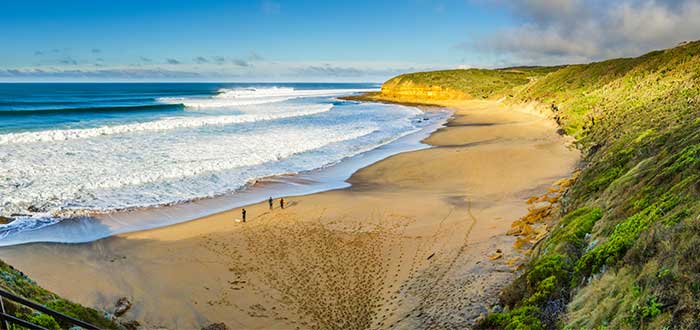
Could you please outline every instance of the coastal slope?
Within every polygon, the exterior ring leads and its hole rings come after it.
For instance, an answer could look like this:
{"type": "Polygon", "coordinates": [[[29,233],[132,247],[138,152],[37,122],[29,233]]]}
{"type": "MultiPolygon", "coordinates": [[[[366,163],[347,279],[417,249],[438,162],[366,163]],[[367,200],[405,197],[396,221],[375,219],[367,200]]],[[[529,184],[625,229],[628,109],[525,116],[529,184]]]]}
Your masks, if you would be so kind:
{"type": "Polygon", "coordinates": [[[700,205],[700,152],[700,42],[690,42],[671,49],[652,52],[637,58],[618,59],[584,65],[568,66],[532,83],[515,95],[511,102],[536,102],[542,111],[550,114],[568,135],[575,137],[580,150],[584,153],[584,165],[578,178],[563,198],[560,224],[547,240],[535,247],[535,255],[525,272],[503,295],[503,303],[513,308],[509,313],[492,315],[487,324],[501,326],[596,328],[605,327],[621,329],[654,328],[699,328],[697,316],[700,309],[695,288],[700,282],[695,271],[699,259],[695,248],[700,237],[696,230],[700,205]]]}

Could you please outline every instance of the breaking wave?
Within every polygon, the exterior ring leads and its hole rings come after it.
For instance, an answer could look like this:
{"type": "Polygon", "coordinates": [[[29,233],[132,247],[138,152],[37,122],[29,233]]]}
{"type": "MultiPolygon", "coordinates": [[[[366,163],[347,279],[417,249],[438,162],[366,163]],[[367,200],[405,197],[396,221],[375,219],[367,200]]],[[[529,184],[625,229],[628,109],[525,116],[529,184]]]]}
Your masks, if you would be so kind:
{"type": "Polygon", "coordinates": [[[12,133],[0,135],[0,144],[45,142],[68,140],[145,131],[156,131],[219,125],[224,125],[281,119],[295,117],[312,115],[329,111],[334,106],[330,104],[317,104],[291,107],[285,107],[286,111],[270,113],[248,113],[236,115],[193,117],[172,117],[148,122],[111,126],[105,126],[94,128],[52,130],[33,132],[12,133]]]}
{"type": "Polygon", "coordinates": [[[86,219],[95,214],[167,205],[233,193],[260,178],[284,174],[291,174],[318,169],[381,146],[427,125],[422,112],[412,107],[337,101],[332,97],[359,92],[363,89],[344,89],[346,85],[335,85],[327,89],[297,89],[289,87],[220,88],[227,85],[157,85],[73,85],[31,86],[31,91],[22,86],[0,93],[0,118],[0,139],[0,216],[12,218],[12,222],[0,226],[0,240],[24,232],[41,233],[60,221],[86,219]],[[128,104],[105,94],[113,89],[120,89],[112,94],[138,101],[128,104]],[[13,93],[16,97],[2,97],[13,93]]]}
{"type": "Polygon", "coordinates": [[[187,107],[194,108],[215,108],[272,103],[276,103],[298,98],[342,95],[360,92],[369,91],[364,89],[334,89],[312,90],[298,90],[293,88],[283,87],[269,87],[267,88],[250,88],[220,89],[218,94],[212,97],[198,97],[177,98],[169,97],[156,99],[160,102],[172,104],[181,104],[187,107]]]}

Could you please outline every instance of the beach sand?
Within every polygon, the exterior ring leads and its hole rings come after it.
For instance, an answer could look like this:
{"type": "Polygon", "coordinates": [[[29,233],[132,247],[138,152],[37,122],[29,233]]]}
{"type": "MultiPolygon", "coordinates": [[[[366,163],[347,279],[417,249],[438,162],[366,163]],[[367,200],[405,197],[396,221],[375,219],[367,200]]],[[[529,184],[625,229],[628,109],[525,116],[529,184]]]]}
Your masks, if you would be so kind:
{"type": "Polygon", "coordinates": [[[515,277],[512,259],[520,256],[512,247],[514,238],[505,235],[513,221],[527,213],[526,199],[544,192],[555,180],[569,176],[577,164],[579,153],[567,145],[550,120],[510,109],[496,102],[470,102],[449,104],[456,113],[446,126],[424,140],[434,148],[399,154],[356,172],[350,180],[351,188],[286,199],[289,206],[281,211],[276,200],[274,211],[268,210],[267,202],[246,207],[248,223],[235,222],[242,212],[238,209],[173,226],[112,237],[87,244],[31,244],[0,249],[0,258],[20,269],[47,288],[76,302],[109,310],[120,296],[129,297],[135,305],[124,317],[138,320],[145,328],[196,329],[213,322],[223,322],[231,329],[364,329],[373,328],[464,329],[496,302],[498,290],[515,277]],[[492,261],[490,257],[499,248],[504,256],[492,261]]]}

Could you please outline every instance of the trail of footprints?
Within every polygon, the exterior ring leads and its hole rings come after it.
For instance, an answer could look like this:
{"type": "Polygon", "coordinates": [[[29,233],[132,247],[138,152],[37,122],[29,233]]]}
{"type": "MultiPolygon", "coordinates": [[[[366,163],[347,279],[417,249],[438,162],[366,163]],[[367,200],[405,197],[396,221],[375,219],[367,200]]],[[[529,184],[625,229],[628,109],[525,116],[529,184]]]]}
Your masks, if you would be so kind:
{"type": "Polygon", "coordinates": [[[512,275],[509,271],[497,273],[492,272],[486,273],[478,271],[474,268],[479,268],[479,262],[483,261],[490,268],[495,266],[488,262],[486,256],[472,253],[464,253],[469,249],[475,247],[469,245],[469,236],[478,219],[471,213],[471,204],[467,210],[467,221],[461,222],[451,230],[463,236],[461,247],[453,251],[443,251],[442,255],[411,281],[407,281],[404,296],[411,297],[413,301],[413,308],[404,314],[398,322],[398,328],[437,329],[469,329],[474,325],[473,320],[481,314],[487,311],[487,307],[494,303],[499,289],[494,283],[507,283],[512,275]],[[466,265],[472,269],[464,269],[466,265]]]}
{"type": "Polygon", "coordinates": [[[403,234],[406,226],[416,220],[396,215],[381,215],[381,221],[352,222],[346,219],[335,221],[302,221],[292,212],[279,214],[265,214],[248,223],[235,235],[226,238],[209,236],[203,246],[223,258],[230,273],[226,290],[218,293],[218,299],[207,301],[208,305],[234,308],[246,315],[257,318],[272,318],[298,329],[370,329],[415,328],[434,329],[467,328],[473,314],[481,311],[476,306],[479,291],[469,287],[478,284],[480,277],[461,276],[456,279],[447,275],[461,256],[476,218],[463,215],[466,219],[458,227],[441,225],[432,236],[410,237],[403,234]],[[450,235],[464,235],[464,246],[456,251],[437,250],[450,235]],[[261,302],[242,301],[235,298],[244,290],[250,290],[261,302]]]}

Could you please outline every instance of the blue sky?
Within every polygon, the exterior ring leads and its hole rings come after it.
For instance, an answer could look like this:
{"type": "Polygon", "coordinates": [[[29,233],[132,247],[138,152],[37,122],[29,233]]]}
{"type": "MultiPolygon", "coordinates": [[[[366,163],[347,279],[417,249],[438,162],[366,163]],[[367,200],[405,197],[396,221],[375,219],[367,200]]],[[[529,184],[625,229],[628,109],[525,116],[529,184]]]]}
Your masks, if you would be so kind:
{"type": "Polygon", "coordinates": [[[106,80],[311,81],[381,81],[400,72],[463,67],[496,67],[513,65],[552,64],[583,62],[609,57],[638,55],[652,49],[671,46],[682,40],[699,37],[700,27],[692,16],[700,13],[700,6],[693,0],[650,1],[644,0],[625,0],[613,3],[594,0],[469,0],[441,1],[417,0],[395,1],[206,1],[70,1],[2,1],[0,7],[0,80],[70,80],[83,81],[106,80]]]}

